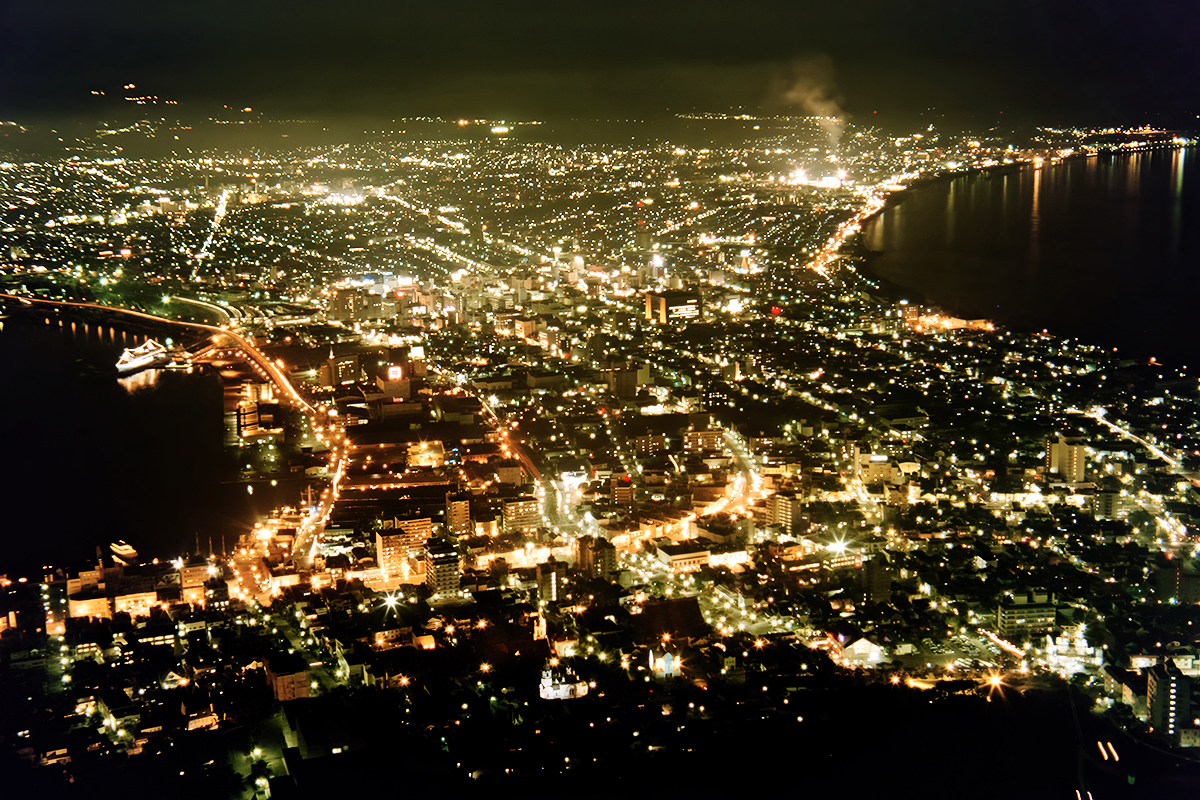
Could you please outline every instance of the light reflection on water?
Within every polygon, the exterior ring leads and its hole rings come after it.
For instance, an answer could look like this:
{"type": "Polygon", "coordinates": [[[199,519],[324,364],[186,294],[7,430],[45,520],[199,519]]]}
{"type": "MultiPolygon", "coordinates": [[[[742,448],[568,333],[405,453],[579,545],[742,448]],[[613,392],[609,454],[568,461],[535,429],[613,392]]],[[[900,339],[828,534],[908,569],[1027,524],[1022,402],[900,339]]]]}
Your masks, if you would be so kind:
{"type": "Polygon", "coordinates": [[[1020,329],[1043,330],[1118,347],[1131,356],[1157,355],[1160,359],[1186,364],[1195,350],[1190,330],[1195,300],[1200,291],[1200,147],[1069,160],[1059,164],[956,177],[917,188],[864,226],[864,244],[875,253],[869,268],[880,277],[925,296],[928,301],[962,318],[988,318],[1020,329]]]}
{"type": "Polygon", "coordinates": [[[117,381],[128,393],[133,394],[153,388],[157,383],[159,379],[159,370],[155,368],[149,368],[128,376],[118,377],[117,381]]]}

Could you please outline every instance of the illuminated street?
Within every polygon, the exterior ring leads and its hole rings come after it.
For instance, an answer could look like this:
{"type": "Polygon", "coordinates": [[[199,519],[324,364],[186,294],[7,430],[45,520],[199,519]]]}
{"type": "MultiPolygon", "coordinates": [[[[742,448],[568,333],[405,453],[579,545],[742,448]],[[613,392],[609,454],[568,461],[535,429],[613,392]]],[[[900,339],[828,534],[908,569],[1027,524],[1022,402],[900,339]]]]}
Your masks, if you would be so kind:
{"type": "Polygon", "coordinates": [[[727,798],[777,784],[812,795],[1092,799],[1196,797],[1200,782],[1200,399],[1190,327],[1200,283],[1200,84],[1192,73],[1196,15],[1184,7],[986,8],[941,2],[668,7],[353,6],[89,6],[66,0],[8,8],[0,137],[0,329],[6,544],[0,568],[0,755],[12,797],[324,798],[341,795],[513,796],[531,791],[604,799],[637,791],[727,798]]]}

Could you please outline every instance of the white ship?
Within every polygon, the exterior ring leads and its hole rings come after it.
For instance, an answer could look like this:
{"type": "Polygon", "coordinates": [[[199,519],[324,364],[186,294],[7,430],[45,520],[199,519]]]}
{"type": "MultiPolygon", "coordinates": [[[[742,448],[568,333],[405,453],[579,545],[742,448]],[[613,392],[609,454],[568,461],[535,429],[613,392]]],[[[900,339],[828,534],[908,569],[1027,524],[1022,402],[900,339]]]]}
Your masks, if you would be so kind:
{"type": "Polygon", "coordinates": [[[123,540],[110,544],[110,550],[112,551],[114,560],[122,564],[127,565],[134,562],[138,555],[137,550],[123,540]]]}
{"type": "Polygon", "coordinates": [[[181,350],[168,348],[153,339],[149,339],[141,345],[124,350],[116,365],[118,373],[127,375],[152,367],[166,366],[179,359],[186,361],[186,356],[181,350]]]}

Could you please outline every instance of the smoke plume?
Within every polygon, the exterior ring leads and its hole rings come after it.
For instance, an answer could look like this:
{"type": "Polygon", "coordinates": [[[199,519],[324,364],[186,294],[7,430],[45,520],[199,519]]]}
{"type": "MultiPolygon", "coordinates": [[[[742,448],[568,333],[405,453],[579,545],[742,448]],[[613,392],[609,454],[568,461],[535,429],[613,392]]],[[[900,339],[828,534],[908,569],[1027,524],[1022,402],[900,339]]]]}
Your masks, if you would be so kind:
{"type": "Polygon", "coordinates": [[[773,104],[803,111],[819,118],[818,122],[828,136],[830,148],[836,151],[844,128],[844,116],[835,87],[833,64],[828,56],[816,55],[791,62],[776,78],[771,95],[773,104]]]}

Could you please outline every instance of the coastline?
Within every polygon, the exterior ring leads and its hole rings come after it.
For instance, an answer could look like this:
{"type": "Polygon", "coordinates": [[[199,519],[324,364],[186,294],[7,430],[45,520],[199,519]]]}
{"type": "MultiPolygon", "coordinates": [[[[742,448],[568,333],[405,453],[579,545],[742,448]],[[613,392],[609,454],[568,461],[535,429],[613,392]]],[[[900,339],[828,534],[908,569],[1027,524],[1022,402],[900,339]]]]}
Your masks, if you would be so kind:
{"type": "Polygon", "coordinates": [[[917,193],[957,178],[1017,172],[1031,161],[1009,164],[1002,164],[943,172],[919,179],[905,188],[889,193],[879,208],[862,218],[859,224],[859,231],[841,247],[838,254],[854,259],[861,265],[864,276],[877,283],[881,292],[893,301],[901,299],[940,309],[937,303],[932,302],[927,292],[901,284],[879,273],[872,265],[885,253],[865,247],[865,239],[868,228],[875,223],[880,214],[899,205],[917,193]],[[848,253],[843,251],[853,247],[857,252],[848,253]]]}
{"type": "Polygon", "coordinates": [[[1180,143],[1172,142],[1159,145],[1131,148],[1117,152],[1105,151],[1074,153],[1046,163],[1041,163],[1031,160],[1024,160],[986,166],[973,167],[945,171],[918,179],[911,184],[886,196],[881,207],[862,219],[861,224],[864,229],[875,220],[877,216],[888,209],[900,204],[914,193],[947,181],[965,177],[991,176],[995,174],[1016,173],[1028,167],[1059,166],[1080,160],[1103,157],[1116,157],[1156,150],[1184,150],[1198,145],[1191,143],[1180,143]]]}
{"type": "MultiPolygon", "coordinates": [[[[1026,168],[1061,167],[1077,182],[1092,168],[1080,172],[1080,162],[1095,159],[1129,169],[1123,162],[1144,153],[1158,153],[1153,173],[1142,172],[1141,185],[1130,184],[1131,190],[1107,188],[1108,200],[1136,201],[1153,220],[1163,219],[1163,202],[1174,202],[1164,191],[1185,192],[1190,196],[1196,187],[1163,189],[1166,178],[1164,156],[1174,164],[1178,157],[1163,151],[1188,152],[1189,163],[1195,156],[1195,142],[1170,142],[1136,148],[1074,154],[1049,162],[1025,161],[944,172],[923,178],[887,196],[878,210],[864,218],[854,254],[865,276],[885,287],[888,294],[938,308],[953,316],[989,318],[1005,329],[1026,333],[1046,330],[1055,335],[1115,348],[1133,358],[1157,357],[1189,364],[1191,353],[1183,351],[1165,318],[1171,313],[1151,314],[1145,306],[1152,287],[1161,298],[1162,286],[1171,285],[1182,266],[1190,265],[1187,243],[1196,234],[1192,215],[1174,223],[1183,226],[1184,250],[1164,251],[1159,238],[1119,224],[1104,229],[1107,210],[1094,204],[1071,213],[1059,192],[1042,192],[1042,227],[1074,216],[1085,218],[1086,236],[1073,241],[1051,240],[1058,251],[1037,255],[1037,235],[1021,234],[994,244],[978,232],[1020,223],[1011,213],[1029,214],[1016,195],[1006,200],[1006,209],[991,211],[968,205],[958,211],[970,220],[954,248],[932,242],[900,249],[890,269],[881,269],[885,251],[873,227],[880,213],[931,190],[946,192],[947,181],[969,177],[972,193],[981,187],[981,178],[1017,175],[1026,168]],[[1073,279],[1088,299],[1069,304],[1066,315],[1047,312],[1047,297],[1066,301],[1065,282],[1073,279]],[[1091,275],[1081,273],[1082,263],[1098,265],[1103,284],[1121,283],[1124,292],[1089,291],[1091,275]],[[1021,284],[1030,301],[1021,300],[1020,290],[1009,288],[1006,277],[1011,263],[1013,280],[1021,284]],[[1019,247],[1015,255],[1004,252],[1004,244],[1019,247]],[[1122,252],[1110,259],[1105,249],[1122,252]],[[1033,261],[1023,248],[1032,246],[1033,261]],[[1062,255],[1064,245],[1073,255],[1062,255]],[[1119,241],[1107,239],[1110,231],[1119,241]]],[[[936,203],[920,206],[923,225],[938,224],[936,203]]],[[[907,223],[914,231],[927,229],[915,218],[907,223]]],[[[1056,185],[1065,177],[1061,172],[1044,187],[1056,185]]]]}

